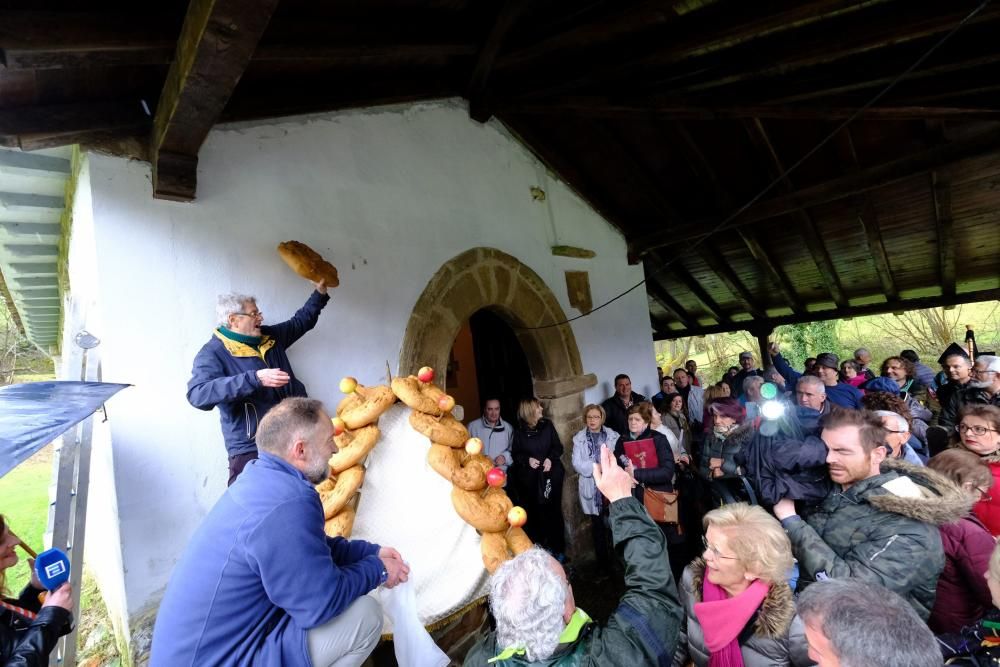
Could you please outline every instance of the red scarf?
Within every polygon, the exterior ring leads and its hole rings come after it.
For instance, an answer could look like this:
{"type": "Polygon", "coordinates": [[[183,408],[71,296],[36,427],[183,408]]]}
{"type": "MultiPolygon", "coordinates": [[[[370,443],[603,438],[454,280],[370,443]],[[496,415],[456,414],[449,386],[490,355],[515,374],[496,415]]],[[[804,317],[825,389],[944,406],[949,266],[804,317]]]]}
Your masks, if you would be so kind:
{"type": "Polygon", "coordinates": [[[703,601],[694,605],[695,614],[701,626],[706,646],[710,653],[709,667],[744,667],[743,661],[738,639],[740,633],[761,605],[769,591],[770,585],[757,578],[743,593],[730,598],[723,588],[710,582],[706,574],[703,583],[703,601]]]}

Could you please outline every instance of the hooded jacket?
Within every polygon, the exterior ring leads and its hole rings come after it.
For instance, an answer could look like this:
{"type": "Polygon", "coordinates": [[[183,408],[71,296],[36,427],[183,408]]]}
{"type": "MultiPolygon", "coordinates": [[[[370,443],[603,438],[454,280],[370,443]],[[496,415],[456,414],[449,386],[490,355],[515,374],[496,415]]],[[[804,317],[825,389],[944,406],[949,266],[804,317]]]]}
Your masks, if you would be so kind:
{"type": "Polygon", "coordinates": [[[616,553],[623,554],[625,562],[625,592],[605,626],[589,623],[572,642],[560,644],[553,655],[545,659],[530,662],[524,654],[514,652],[506,658],[489,661],[504,653],[506,648],[497,644],[496,632],[492,632],[472,648],[465,658],[464,665],[482,667],[490,664],[500,667],[532,665],[570,667],[605,667],[609,665],[653,666],[668,667],[674,653],[681,620],[681,610],[668,560],[664,556],[667,546],[662,532],[650,518],[641,504],[633,498],[623,498],[611,504],[609,518],[616,553]]]}
{"type": "Polygon", "coordinates": [[[741,456],[744,448],[754,436],[755,430],[752,422],[748,421],[739,425],[723,437],[719,437],[712,432],[708,433],[703,444],[699,469],[701,475],[706,479],[713,479],[712,472],[710,468],[710,458],[722,459],[722,477],[729,478],[743,475],[742,460],[741,456]]]}
{"type": "Polygon", "coordinates": [[[837,484],[825,499],[804,521],[795,515],[782,522],[789,537],[801,571],[799,590],[815,580],[850,577],[874,581],[897,593],[909,601],[921,618],[926,621],[933,606],[938,578],[944,567],[944,555],[938,526],[956,521],[967,513],[971,502],[967,493],[945,476],[932,470],[894,459],[882,462],[881,474],[857,482],[844,491],[837,484]]]}
{"type": "Polygon", "coordinates": [[[256,451],[255,436],[259,422],[270,409],[286,397],[306,397],[306,387],[295,377],[285,350],[316,325],[320,312],[331,297],[314,291],[303,306],[286,322],[261,327],[262,339],[257,348],[227,338],[217,331],[211,340],[200,349],[194,360],[192,374],[188,384],[187,399],[193,407],[208,411],[218,406],[225,445],[230,457],[256,451]],[[264,387],[256,375],[258,371],[267,368],[280,368],[292,377],[287,385],[277,388],[264,387]]]}
{"type": "Polygon", "coordinates": [[[928,624],[935,634],[959,632],[964,626],[974,624],[992,607],[991,594],[984,575],[988,568],[989,561],[996,544],[994,539],[978,519],[970,514],[956,522],[942,525],[940,531],[946,560],[944,569],[938,581],[935,603],[928,624]]]}
{"type": "Polygon", "coordinates": [[[40,667],[49,663],[49,656],[59,638],[71,631],[73,617],[71,612],[58,606],[41,607],[38,596],[41,591],[28,584],[22,591],[18,598],[9,602],[28,611],[37,613],[37,617],[32,620],[6,609],[0,609],[0,662],[6,667],[40,667]]]}
{"type": "MultiPolygon", "coordinates": [[[[787,582],[773,583],[761,606],[740,636],[739,644],[745,667],[777,667],[785,665],[813,665],[809,658],[803,623],[797,616],[793,594],[787,582]]],[[[710,652],[705,645],[703,630],[695,612],[695,604],[701,602],[706,565],[702,558],[697,558],[685,569],[679,589],[680,601],[686,616],[683,620],[673,663],[674,667],[682,667],[690,661],[697,667],[705,667],[709,664],[710,652]]]]}

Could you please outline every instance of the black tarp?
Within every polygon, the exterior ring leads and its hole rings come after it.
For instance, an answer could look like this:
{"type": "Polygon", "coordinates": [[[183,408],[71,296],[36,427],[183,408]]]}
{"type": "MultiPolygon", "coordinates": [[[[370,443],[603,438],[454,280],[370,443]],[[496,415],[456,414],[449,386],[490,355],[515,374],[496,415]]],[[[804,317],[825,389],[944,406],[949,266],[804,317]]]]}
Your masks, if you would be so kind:
{"type": "Polygon", "coordinates": [[[96,382],[55,381],[18,384],[0,388],[0,477],[97,410],[110,398],[128,385],[96,382]]]}

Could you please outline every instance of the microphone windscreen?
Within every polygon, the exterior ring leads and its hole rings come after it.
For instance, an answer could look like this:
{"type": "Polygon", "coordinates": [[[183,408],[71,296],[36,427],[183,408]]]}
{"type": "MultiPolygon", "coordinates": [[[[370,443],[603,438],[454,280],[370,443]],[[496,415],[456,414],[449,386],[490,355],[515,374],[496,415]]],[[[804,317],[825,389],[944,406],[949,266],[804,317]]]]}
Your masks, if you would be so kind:
{"type": "Polygon", "coordinates": [[[53,548],[39,554],[35,561],[35,569],[39,580],[46,590],[53,591],[69,580],[70,576],[70,562],[68,556],[59,549],[53,548]]]}

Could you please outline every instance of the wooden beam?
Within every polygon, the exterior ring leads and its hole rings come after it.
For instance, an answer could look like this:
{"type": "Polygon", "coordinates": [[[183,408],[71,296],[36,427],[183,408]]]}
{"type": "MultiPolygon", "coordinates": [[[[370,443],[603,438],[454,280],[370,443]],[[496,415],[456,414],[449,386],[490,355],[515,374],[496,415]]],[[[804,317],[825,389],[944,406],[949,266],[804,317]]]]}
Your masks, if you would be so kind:
{"type": "Polygon", "coordinates": [[[904,157],[867,168],[760,202],[720,228],[721,220],[703,220],[680,229],[657,231],[645,236],[631,239],[630,244],[633,253],[639,256],[653,249],[675,244],[687,244],[693,240],[730,229],[846,198],[924,174],[962,160],[996,152],[1000,144],[1000,128],[994,128],[961,140],[930,147],[904,157]]]}
{"type": "MultiPolygon", "coordinates": [[[[915,7],[905,16],[900,16],[898,6],[884,5],[866,12],[860,22],[856,16],[848,15],[772,37],[767,36],[726,52],[708,54],[685,64],[685,69],[696,74],[687,76],[693,82],[660,91],[672,96],[703,94],[707,91],[770,77],[785,77],[802,69],[829,64],[857,55],[869,53],[948,32],[970,12],[967,6],[942,14],[942,7],[933,3],[925,8],[915,7]],[[836,40],[827,39],[830,34],[840,35],[836,40]],[[703,72],[712,72],[711,77],[704,77],[703,72]]],[[[979,12],[967,25],[992,21],[1000,17],[1000,8],[992,7],[979,12]]],[[[661,77],[652,79],[648,84],[650,88],[662,88],[665,82],[661,77]]]]}
{"type": "MultiPolygon", "coordinates": [[[[795,213],[807,247],[830,295],[838,307],[846,307],[848,301],[833,263],[813,218],[806,210],[802,209],[795,213]]],[[[780,177],[782,185],[787,192],[794,192],[794,186],[785,171],[785,167],[760,119],[752,119],[744,123],[749,136],[759,153],[763,153],[767,163],[766,168],[772,180],[780,177]]]]}
{"type": "Polygon", "coordinates": [[[712,325],[676,331],[671,331],[669,335],[657,340],[663,340],[728,332],[739,330],[748,330],[755,325],[764,324],[775,326],[848,318],[930,308],[955,306],[961,304],[1000,300],[1000,289],[989,289],[980,291],[961,293],[950,297],[942,296],[923,297],[906,299],[893,303],[879,303],[808,312],[803,315],[794,315],[769,318],[762,322],[734,322],[728,325],[712,325]]]}
{"type": "Polygon", "coordinates": [[[746,311],[756,319],[765,317],[764,309],[757,303],[755,297],[742,283],[739,278],[729,265],[718,255],[716,250],[702,244],[696,249],[698,253],[734,296],[738,301],[742,301],[746,311]]]}
{"type": "Polygon", "coordinates": [[[778,262],[774,258],[753,232],[741,228],[738,232],[754,259],[764,271],[774,285],[776,285],[794,313],[801,314],[805,312],[804,306],[790,281],[778,262]]]}
{"type": "Polygon", "coordinates": [[[956,294],[956,255],[955,248],[956,240],[953,233],[952,200],[950,174],[945,170],[931,171],[931,183],[934,201],[934,212],[938,241],[937,245],[942,289],[945,296],[950,298],[956,294]]]}
{"type": "Polygon", "coordinates": [[[658,281],[655,276],[647,280],[646,284],[647,294],[661,305],[665,309],[672,313],[685,327],[694,327],[698,326],[696,321],[667,291],[658,281]]]}
{"type": "Polygon", "coordinates": [[[866,196],[861,199],[858,214],[858,221],[862,226],[865,233],[870,253],[875,264],[876,270],[886,298],[890,301],[898,301],[899,293],[893,278],[888,256],[885,247],[878,218],[871,197],[866,196]]]}
{"type": "MultiPolygon", "coordinates": [[[[495,104],[498,110],[541,116],[559,116],[570,115],[582,117],[618,119],[707,120],[738,120],[755,118],[782,120],[843,120],[854,116],[858,111],[857,107],[787,106],[776,105],[756,106],[715,106],[711,107],[679,103],[676,98],[668,100],[660,96],[634,97],[615,99],[604,95],[562,97],[533,101],[499,101],[495,104]]],[[[1000,120],[1000,107],[879,106],[866,109],[860,115],[861,119],[890,121],[934,119],[941,120],[1000,120]]]]}
{"type": "Polygon", "coordinates": [[[632,40],[624,50],[619,43],[602,50],[591,60],[591,66],[582,65],[577,52],[568,53],[564,68],[546,68],[547,75],[539,80],[525,78],[528,84],[515,87],[517,97],[546,97],[560,94],[586,86],[598,85],[611,80],[621,80],[624,71],[652,64],[658,67],[681,62],[710,51],[730,49],[766,34],[774,34],[795,29],[890,0],[812,0],[763,16],[755,3],[719,3],[685,14],[681,19],[669,22],[663,30],[649,34],[644,40],[632,40]],[[614,58],[622,53],[628,54],[627,59],[614,58]]]}
{"type": "Polygon", "coordinates": [[[217,121],[246,67],[279,0],[191,0],[177,45],[176,57],[168,73],[155,115],[151,146],[153,162],[153,197],[189,202],[195,195],[197,154],[208,133],[217,121]]]}
{"type": "Polygon", "coordinates": [[[492,115],[487,98],[487,85],[495,62],[506,37],[524,11],[532,4],[530,0],[505,0],[503,5],[490,31],[479,52],[468,83],[466,96],[469,101],[470,116],[478,122],[485,123],[492,115]]]}
{"type": "MultiPolygon", "coordinates": [[[[676,261],[670,268],[672,273],[695,297],[719,323],[726,323],[731,322],[731,318],[683,266],[680,262],[676,261]]],[[[653,263],[660,266],[664,263],[662,255],[651,254],[654,259],[653,263]]]]}
{"type": "Polygon", "coordinates": [[[80,143],[87,143],[89,139],[114,134],[140,135],[149,132],[151,121],[140,99],[133,99],[9,108],[0,110],[0,146],[21,148],[26,150],[80,143]]]}

